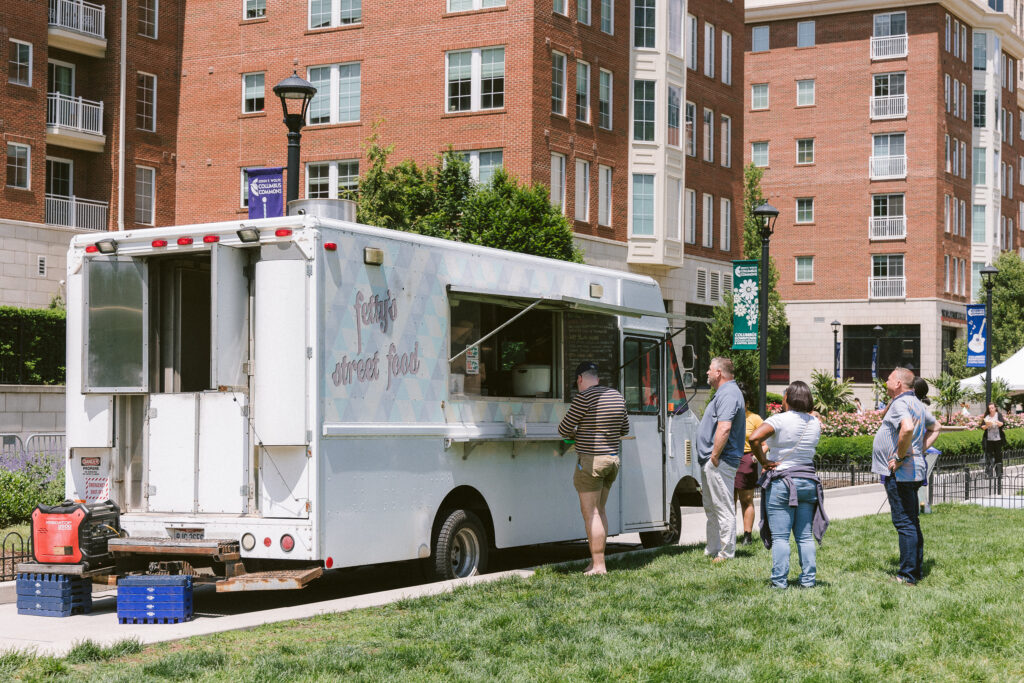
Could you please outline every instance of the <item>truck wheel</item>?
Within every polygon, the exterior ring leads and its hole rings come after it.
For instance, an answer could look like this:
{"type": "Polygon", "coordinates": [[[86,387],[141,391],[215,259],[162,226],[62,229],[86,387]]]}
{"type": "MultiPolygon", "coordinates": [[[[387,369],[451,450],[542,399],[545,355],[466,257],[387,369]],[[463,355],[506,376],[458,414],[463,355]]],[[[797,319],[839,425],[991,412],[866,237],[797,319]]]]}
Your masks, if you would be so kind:
{"type": "Polygon", "coordinates": [[[644,548],[654,548],[669,545],[677,545],[681,536],[681,511],[680,513],[681,502],[675,495],[672,499],[667,529],[663,531],[641,532],[640,535],[641,543],[644,548]]]}
{"type": "Polygon", "coordinates": [[[457,509],[449,513],[440,527],[434,540],[432,558],[432,572],[434,580],[445,580],[468,577],[482,573],[486,567],[489,542],[482,523],[473,512],[457,509]]]}

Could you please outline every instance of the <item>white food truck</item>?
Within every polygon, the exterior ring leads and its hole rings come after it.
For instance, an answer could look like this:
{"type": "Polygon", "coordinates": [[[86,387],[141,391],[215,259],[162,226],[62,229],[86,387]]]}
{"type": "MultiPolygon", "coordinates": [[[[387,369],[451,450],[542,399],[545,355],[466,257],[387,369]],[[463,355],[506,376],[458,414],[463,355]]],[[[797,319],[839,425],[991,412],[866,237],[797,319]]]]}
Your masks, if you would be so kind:
{"type": "Polygon", "coordinates": [[[485,570],[489,549],[566,541],[586,537],[571,480],[576,453],[555,431],[575,391],[573,369],[580,360],[597,360],[604,382],[621,389],[629,408],[631,429],[621,446],[622,468],[608,503],[610,533],[639,532],[646,546],[678,539],[679,505],[699,505],[699,470],[691,449],[698,421],[686,405],[683,384],[659,287],[647,277],[355,224],[350,206],[311,200],[293,202],[290,216],[77,236],[70,245],[67,284],[67,493],[72,500],[117,502],[127,537],[110,542],[120,572],[171,562],[226,591],[300,587],[327,569],[418,559],[434,578],[464,577],[485,570]]]}

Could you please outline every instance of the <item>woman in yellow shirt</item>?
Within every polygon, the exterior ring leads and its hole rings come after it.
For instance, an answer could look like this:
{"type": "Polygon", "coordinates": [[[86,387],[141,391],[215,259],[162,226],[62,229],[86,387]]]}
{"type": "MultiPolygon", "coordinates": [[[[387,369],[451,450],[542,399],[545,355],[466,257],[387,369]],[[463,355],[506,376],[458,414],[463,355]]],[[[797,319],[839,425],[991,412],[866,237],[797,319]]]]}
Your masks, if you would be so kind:
{"type": "Polygon", "coordinates": [[[748,389],[744,383],[737,382],[744,398],[746,409],[746,438],[744,446],[744,452],[736,473],[734,486],[735,498],[740,502],[744,533],[741,545],[750,545],[752,541],[752,531],[755,514],[754,505],[754,493],[758,476],[757,463],[753,455],[749,441],[750,434],[763,422],[762,417],[751,411],[751,398],[748,389]]]}

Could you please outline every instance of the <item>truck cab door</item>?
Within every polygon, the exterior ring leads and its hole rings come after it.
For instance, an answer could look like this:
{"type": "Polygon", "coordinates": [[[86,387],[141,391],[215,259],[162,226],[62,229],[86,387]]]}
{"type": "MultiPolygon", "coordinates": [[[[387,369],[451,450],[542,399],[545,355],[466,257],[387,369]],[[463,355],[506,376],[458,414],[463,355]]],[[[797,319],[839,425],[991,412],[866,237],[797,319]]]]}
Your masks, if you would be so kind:
{"type": "Polygon", "coordinates": [[[622,478],[622,532],[650,527],[652,523],[665,521],[664,496],[664,407],[662,401],[664,394],[663,351],[664,345],[659,338],[628,334],[623,341],[623,391],[631,426],[631,435],[636,438],[623,441],[620,477],[622,478]]]}

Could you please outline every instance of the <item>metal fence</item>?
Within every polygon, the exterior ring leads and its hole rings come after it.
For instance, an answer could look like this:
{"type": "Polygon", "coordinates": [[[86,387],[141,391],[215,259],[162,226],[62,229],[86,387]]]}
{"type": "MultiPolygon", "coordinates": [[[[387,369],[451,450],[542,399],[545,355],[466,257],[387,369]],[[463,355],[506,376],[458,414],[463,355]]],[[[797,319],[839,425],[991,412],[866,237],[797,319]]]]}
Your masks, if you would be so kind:
{"type": "Polygon", "coordinates": [[[968,502],[993,507],[1024,509],[1024,450],[1004,451],[1002,462],[998,464],[989,461],[982,455],[963,456],[939,460],[929,477],[928,496],[929,504],[945,502],[968,502]]]}
{"type": "Polygon", "coordinates": [[[17,567],[19,563],[33,561],[31,534],[27,534],[27,538],[16,532],[11,532],[5,535],[0,546],[0,581],[7,581],[14,580],[17,576],[17,567]]]}
{"type": "MultiPolygon", "coordinates": [[[[61,433],[31,433],[23,442],[19,435],[14,434],[0,433],[0,470],[11,471],[32,470],[34,476],[58,476],[64,464],[65,452],[65,435],[61,433]]],[[[16,579],[18,563],[32,561],[32,541],[30,533],[24,535],[13,531],[4,535],[0,542],[0,582],[16,579]]]]}

